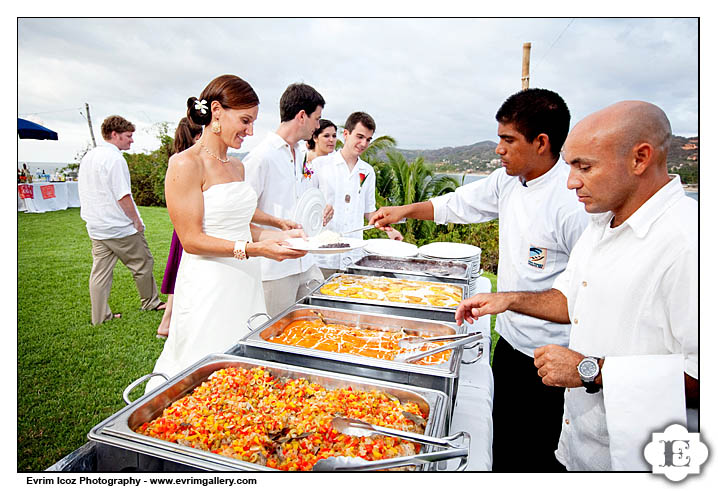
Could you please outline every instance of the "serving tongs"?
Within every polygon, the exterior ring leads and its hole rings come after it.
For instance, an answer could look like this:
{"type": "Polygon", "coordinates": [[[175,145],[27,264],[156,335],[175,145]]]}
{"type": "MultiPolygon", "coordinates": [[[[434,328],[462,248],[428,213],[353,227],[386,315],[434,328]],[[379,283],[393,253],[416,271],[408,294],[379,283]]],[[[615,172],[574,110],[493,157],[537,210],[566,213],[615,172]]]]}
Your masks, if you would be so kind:
{"type": "Polygon", "coordinates": [[[421,344],[432,342],[447,341],[457,341],[473,335],[469,333],[467,334],[458,334],[446,335],[431,337],[409,336],[399,339],[398,346],[402,348],[407,348],[412,347],[416,345],[421,344]]]}
{"type": "Polygon", "coordinates": [[[327,326],[328,324],[324,317],[322,313],[314,310],[310,310],[310,312],[317,316],[324,326],[327,326]]]}
{"type": "Polygon", "coordinates": [[[368,461],[359,457],[331,457],[317,461],[313,467],[313,471],[333,471],[376,470],[408,465],[442,461],[457,458],[462,458],[457,471],[463,471],[468,463],[470,436],[467,432],[460,432],[445,438],[439,438],[372,425],[361,420],[341,417],[335,417],[332,421],[333,428],[346,435],[361,437],[377,434],[395,437],[423,444],[443,447],[447,450],[426,453],[377,461],[368,461]]]}
{"type": "Polygon", "coordinates": [[[451,342],[440,347],[425,351],[400,353],[394,357],[393,361],[410,363],[431,355],[466,345],[483,339],[483,333],[476,333],[465,337],[456,341],[451,342]]]}
{"type": "MultiPolygon", "coordinates": [[[[353,230],[347,231],[341,233],[340,236],[345,236],[348,234],[356,232],[363,231],[371,229],[376,228],[376,224],[371,224],[353,230]]],[[[397,222],[394,224],[399,224],[407,222],[406,221],[406,219],[402,219],[397,222]]]]}

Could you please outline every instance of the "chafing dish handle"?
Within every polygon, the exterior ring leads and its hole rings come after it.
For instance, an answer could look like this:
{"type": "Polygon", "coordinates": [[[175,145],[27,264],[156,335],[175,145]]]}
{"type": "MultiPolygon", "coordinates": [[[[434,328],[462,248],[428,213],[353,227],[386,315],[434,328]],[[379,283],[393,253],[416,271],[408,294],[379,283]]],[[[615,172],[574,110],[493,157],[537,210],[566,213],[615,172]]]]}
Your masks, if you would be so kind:
{"type": "Polygon", "coordinates": [[[341,259],[342,266],[342,270],[346,270],[349,266],[353,264],[354,262],[351,256],[346,256],[341,259]]]}
{"type": "MultiPolygon", "coordinates": [[[[463,364],[471,364],[475,363],[481,359],[483,354],[483,341],[481,341],[477,344],[479,344],[478,355],[473,359],[468,361],[464,361],[463,358],[461,362],[463,364]]],[[[474,346],[473,346],[469,348],[465,347],[464,350],[465,351],[468,349],[473,349],[474,346]]]]}
{"type": "Polygon", "coordinates": [[[270,316],[266,313],[256,313],[248,318],[247,323],[247,328],[250,332],[254,330],[251,325],[251,322],[255,319],[260,316],[266,316],[268,320],[271,320],[271,316],[270,316]]]}
{"type": "Polygon", "coordinates": [[[313,283],[311,282],[316,282],[317,284],[317,286],[308,294],[311,295],[318,288],[322,285],[322,282],[318,280],[315,278],[311,278],[311,279],[306,282],[305,282],[304,286],[308,289],[312,288],[309,286],[313,283]]]}
{"type": "Polygon", "coordinates": [[[163,373],[151,373],[141,377],[133,382],[128,386],[126,388],[123,392],[122,396],[124,401],[128,406],[133,402],[129,398],[130,392],[140,384],[149,379],[155,376],[159,376],[164,377],[165,381],[169,380],[169,377],[163,373]]]}

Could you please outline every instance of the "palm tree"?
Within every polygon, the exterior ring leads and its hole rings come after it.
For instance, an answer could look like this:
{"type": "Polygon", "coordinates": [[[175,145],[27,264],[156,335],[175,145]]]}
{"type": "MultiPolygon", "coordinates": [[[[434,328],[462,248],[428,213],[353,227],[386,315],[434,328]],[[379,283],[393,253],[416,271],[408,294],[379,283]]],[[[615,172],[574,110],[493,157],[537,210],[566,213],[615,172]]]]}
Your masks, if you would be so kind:
{"type": "Polygon", "coordinates": [[[380,161],[378,154],[381,152],[385,152],[396,147],[396,140],[392,137],[388,135],[383,135],[371,141],[371,142],[365,151],[361,154],[361,158],[365,161],[373,165],[375,163],[380,161]]]}
{"type": "Polygon", "coordinates": [[[434,176],[434,180],[432,184],[431,195],[434,196],[438,196],[452,192],[453,192],[464,183],[465,175],[462,177],[461,182],[454,176],[446,175],[440,176],[434,176]]]}
{"type": "MultiPolygon", "coordinates": [[[[409,164],[403,155],[394,151],[388,151],[387,156],[389,161],[388,165],[393,175],[394,187],[393,192],[387,200],[389,205],[398,206],[425,201],[434,196],[455,190],[459,182],[451,176],[434,176],[433,172],[421,155],[409,164]]],[[[413,242],[428,239],[432,236],[436,226],[435,222],[409,219],[405,225],[399,225],[399,229],[408,241],[413,242]]]]}
{"type": "MultiPolygon", "coordinates": [[[[368,147],[361,155],[361,159],[373,165],[376,163],[382,161],[378,158],[378,154],[383,151],[386,151],[396,146],[396,140],[392,137],[388,135],[383,135],[371,141],[368,147]]],[[[344,144],[341,140],[337,139],[335,149],[338,151],[342,149],[344,144]]]]}
{"type": "Polygon", "coordinates": [[[376,176],[375,194],[377,207],[386,206],[390,205],[390,199],[395,192],[396,184],[391,166],[385,162],[375,162],[373,166],[376,176]]]}

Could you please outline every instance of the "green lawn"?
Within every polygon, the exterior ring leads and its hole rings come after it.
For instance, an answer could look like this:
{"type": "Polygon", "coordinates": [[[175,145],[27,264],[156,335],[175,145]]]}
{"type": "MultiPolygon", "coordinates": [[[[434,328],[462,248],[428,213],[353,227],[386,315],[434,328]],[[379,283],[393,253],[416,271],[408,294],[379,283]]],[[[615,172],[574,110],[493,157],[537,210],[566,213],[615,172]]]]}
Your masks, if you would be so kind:
{"type": "MultiPolygon", "coordinates": [[[[90,242],[78,208],[41,214],[18,213],[18,274],[17,361],[18,471],[41,471],[86,442],[86,435],[93,426],[123,407],[122,390],[134,380],[151,371],[164,343],[154,336],[162,313],[141,311],[137,291],[129,271],[119,262],[115,269],[110,305],[113,311],[122,313],[124,318],[93,327],[90,323],[90,307],[88,280],[91,267],[90,242]]],[[[160,287],[171,238],[172,226],[165,208],[139,207],[146,226],[146,237],[155,259],[154,273],[160,287]]],[[[486,274],[491,278],[495,291],[495,276],[486,274]]]]}

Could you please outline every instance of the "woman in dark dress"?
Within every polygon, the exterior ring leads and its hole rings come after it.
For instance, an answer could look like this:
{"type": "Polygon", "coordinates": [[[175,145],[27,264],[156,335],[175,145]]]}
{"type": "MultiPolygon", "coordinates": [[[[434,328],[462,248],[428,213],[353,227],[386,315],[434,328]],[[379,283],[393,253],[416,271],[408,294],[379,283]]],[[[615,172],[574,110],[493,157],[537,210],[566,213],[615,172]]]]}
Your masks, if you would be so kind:
{"type": "MultiPolygon", "coordinates": [[[[168,295],[166,306],[163,317],[157,331],[157,337],[161,339],[166,339],[168,335],[172,311],[175,283],[183,249],[176,232],[173,230],[171,244],[165,271],[161,288],[161,293],[168,295]]],[[[192,146],[200,137],[202,133],[202,126],[196,124],[184,116],[178,124],[175,134],[172,154],[179,153],[192,146]]]]}

